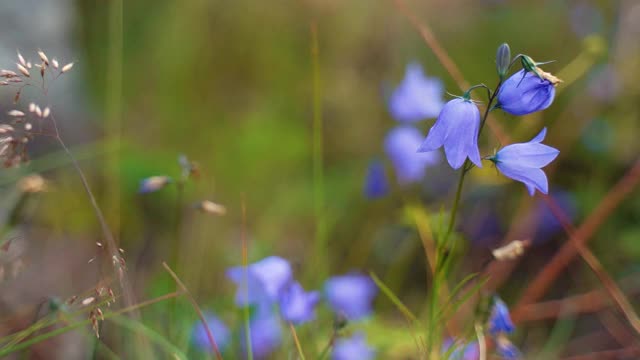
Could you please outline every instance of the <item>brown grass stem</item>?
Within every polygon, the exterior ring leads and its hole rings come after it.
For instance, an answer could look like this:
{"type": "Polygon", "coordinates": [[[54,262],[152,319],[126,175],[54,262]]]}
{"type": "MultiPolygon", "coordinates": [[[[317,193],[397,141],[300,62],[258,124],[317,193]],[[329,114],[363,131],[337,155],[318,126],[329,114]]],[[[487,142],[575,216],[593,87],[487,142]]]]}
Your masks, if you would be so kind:
{"type": "MultiPolygon", "coordinates": [[[[527,287],[513,313],[515,319],[518,319],[521,306],[532,303],[541,298],[551,284],[576,255],[580,254],[584,258],[586,251],[580,250],[585,248],[584,244],[591,238],[595,232],[617,207],[633,191],[640,181],[640,158],[632,167],[605,196],[599,204],[592,212],[582,225],[570,234],[569,239],[557,253],[527,287]]],[[[550,203],[553,214],[560,218],[557,205],[550,203]]],[[[602,282],[602,272],[594,269],[602,282]]],[[[591,267],[594,263],[589,263],[593,258],[585,259],[591,267]]],[[[605,280],[605,287],[610,286],[609,282],[605,280]]]]}

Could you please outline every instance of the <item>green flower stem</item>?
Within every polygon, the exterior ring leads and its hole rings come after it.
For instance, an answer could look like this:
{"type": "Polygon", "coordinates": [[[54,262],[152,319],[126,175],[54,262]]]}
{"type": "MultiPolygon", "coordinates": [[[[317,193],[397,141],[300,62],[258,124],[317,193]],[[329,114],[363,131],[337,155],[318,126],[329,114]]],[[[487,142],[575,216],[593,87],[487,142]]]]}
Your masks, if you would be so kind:
{"type": "MultiPolygon", "coordinates": [[[[466,174],[474,165],[467,159],[466,159],[460,175],[454,200],[452,207],[449,223],[441,244],[446,244],[450,235],[454,228],[463,186],[466,174]]],[[[502,83],[500,79],[495,89],[491,94],[482,119],[478,134],[478,138],[479,138],[485,125],[487,119],[490,111],[491,111],[493,103],[496,98],[502,83]]]]}

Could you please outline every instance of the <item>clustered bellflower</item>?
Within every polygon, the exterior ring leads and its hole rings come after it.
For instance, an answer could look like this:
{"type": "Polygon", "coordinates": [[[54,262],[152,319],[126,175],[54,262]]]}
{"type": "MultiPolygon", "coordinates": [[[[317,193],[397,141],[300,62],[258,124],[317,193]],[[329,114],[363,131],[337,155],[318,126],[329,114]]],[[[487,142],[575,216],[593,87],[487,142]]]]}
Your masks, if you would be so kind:
{"type": "MultiPolygon", "coordinates": [[[[245,267],[241,266],[229,268],[226,272],[227,277],[238,286],[235,299],[236,305],[241,307],[252,306],[255,310],[250,320],[250,336],[253,356],[258,359],[267,357],[281,344],[282,338],[280,318],[289,323],[296,325],[310,321],[315,318],[315,308],[320,299],[320,293],[316,291],[306,292],[299,283],[294,280],[291,265],[287,260],[277,256],[270,256],[245,267]]],[[[247,352],[245,339],[241,336],[241,343],[243,351],[247,352]]]]}
{"type": "Polygon", "coordinates": [[[530,195],[533,196],[536,189],[544,194],[548,194],[548,180],[541,168],[547,165],[557,157],[560,152],[556,149],[540,143],[544,140],[546,133],[546,127],[540,133],[527,143],[519,143],[506,146],[489,159],[494,162],[499,171],[504,175],[514,180],[522,182],[528,190],[530,195]]]}
{"type": "Polygon", "coordinates": [[[439,115],[434,125],[430,130],[426,138],[417,151],[422,152],[434,151],[443,146],[444,148],[447,160],[452,168],[457,169],[461,167],[467,158],[478,167],[482,167],[477,141],[481,119],[478,107],[468,98],[468,94],[462,97],[454,99],[446,103],[439,115]]]}
{"type": "MultiPolygon", "coordinates": [[[[420,65],[416,63],[411,63],[407,66],[404,79],[394,90],[389,99],[388,104],[389,111],[394,119],[402,124],[390,130],[384,139],[384,151],[393,166],[398,185],[404,186],[421,181],[425,176],[427,168],[439,164],[441,158],[439,153],[434,151],[422,154],[416,153],[416,149],[422,141],[423,135],[417,128],[410,124],[422,120],[436,117],[444,105],[443,99],[444,89],[442,82],[436,78],[426,77],[420,65]]],[[[382,162],[374,161],[369,166],[365,182],[364,193],[367,198],[372,199],[379,198],[387,194],[389,189],[382,162]]]]}

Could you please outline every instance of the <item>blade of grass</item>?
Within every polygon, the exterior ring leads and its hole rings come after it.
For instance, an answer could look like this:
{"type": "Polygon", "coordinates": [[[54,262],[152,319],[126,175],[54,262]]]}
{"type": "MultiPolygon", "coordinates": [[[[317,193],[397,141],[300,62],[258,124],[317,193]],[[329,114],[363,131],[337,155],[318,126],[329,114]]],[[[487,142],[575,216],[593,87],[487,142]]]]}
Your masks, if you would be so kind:
{"type": "Polygon", "coordinates": [[[178,359],[189,359],[182,351],[161,335],[143,324],[120,315],[116,315],[109,318],[109,321],[114,323],[133,332],[142,334],[169,354],[178,359]]]}
{"type": "Polygon", "coordinates": [[[373,271],[370,271],[369,274],[372,279],[380,289],[389,299],[396,307],[405,317],[411,323],[415,325],[421,325],[418,319],[401,301],[377,276],[373,271]]]}
{"type": "MultiPolygon", "coordinates": [[[[91,324],[91,320],[87,319],[82,321],[65,326],[40,335],[35,336],[20,343],[9,347],[3,347],[0,351],[0,358],[21,350],[23,350],[33,345],[38,343],[68,332],[83,326],[87,326],[91,324]]],[[[113,312],[108,312],[104,313],[104,320],[108,319],[116,315],[128,313],[132,311],[136,311],[142,308],[183,294],[183,292],[174,292],[127,307],[113,312]]]]}
{"type": "Polygon", "coordinates": [[[306,360],[300,343],[294,326],[292,323],[289,323],[290,330],[292,334],[292,336],[298,352],[298,354],[301,360],[306,360]]]}

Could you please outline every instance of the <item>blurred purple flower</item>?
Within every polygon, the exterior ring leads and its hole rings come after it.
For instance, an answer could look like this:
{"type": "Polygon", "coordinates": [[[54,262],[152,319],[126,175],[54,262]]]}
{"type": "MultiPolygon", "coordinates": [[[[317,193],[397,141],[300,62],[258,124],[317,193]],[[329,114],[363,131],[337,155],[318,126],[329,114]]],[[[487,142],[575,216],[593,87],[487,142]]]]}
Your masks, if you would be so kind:
{"type": "Polygon", "coordinates": [[[375,351],[366,342],[365,335],[361,333],[357,333],[349,338],[340,338],[335,343],[332,354],[332,360],[365,360],[374,359],[375,355],[375,351]]]}
{"type": "MultiPolygon", "coordinates": [[[[263,308],[259,310],[249,324],[251,347],[254,359],[265,359],[281,344],[282,338],[282,331],[280,322],[276,314],[270,309],[263,308]]],[[[244,328],[240,337],[242,349],[245,354],[247,353],[246,337],[244,335],[244,328]]]]}
{"type": "Polygon", "coordinates": [[[280,301],[279,301],[281,316],[287,321],[297,325],[313,320],[315,317],[315,308],[320,299],[320,295],[318,291],[305,292],[301,285],[297,282],[292,282],[280,295],[280,301]]]}
{"type": "Polygon", "coordinates": [[[446,354],[453,345],[455,349],[451,352],[447,358],[449,360],[478,360],[479,356],[479,352],[478,343],[474,342],[464,345],[456,343],[453,339],[449,338],[443,342],[442,350],[442,354],[446,354]]]}
{"type": "Polygon", "coordinates": [[[377,292],[377,288],[374,282],[369,276],[356,274],[349,274],[341,276],[336,276],[329,279],[325,282],[324,290],[328,303],[335,313],[340,316],[344,316],[347,320],[352,321],[358,320],[369,315],[372,311],[372,304],[377,292]]]}
{"type": "Polygon", "coordinates": [[[555,92],[555,86],[547,80],[540,79],[534,72],[527,72],[523,79],[526,70],[522,69],[507,79],[500,88],[498,94],[498,103],[497,107],[512,115],[524,115],[543,110],[549,107],[554,100],[555,92]]]}
{"type": "Polygon", "coordinates": [[[430,130],[426,138],[419,148],[418,152],[427,152],[436,150],[444,145],[445,152],[448,162],[452,168],[457,169],[461,167],[467,157],[478,167],[482,167],[477,142],[480,123],[480,113],[477,106],[471,101],[460,98],[456,98],[446,103],[439,115],[434,125],[430,130]]]}
{"type": "MultiPolygon", "coordinates": [[[[226,325],[221,320],[211,313],[205,313],[204,316],[210,331],[218,347],[222,351],[227,346],[231,338],[230,332],[226,325]]],[[[194,325],[192,329],[191,336],[192,342],[197,349],[206,352],[212,352],[212,347],[207,334],[205,327],[199,319],[194,325]]]]}
{"type": "Polygon", "coordinates": [[[506,305],[499,297],[495,296],[491,313],[489,317],[489,331],[491,335],[495,336],[502,333],[507,334],[511,333],[516,329],[510,317],[509,310],[506,305]]]}
{"type": "Polygon", "coordinates": [[[591,78],[587,87],[587,90],[591,97],[606,102],[612,102],[617,98],[621,88],[620,78],[615,68],[610,64],[606,64],[599,69],[591,78]]]}
{"type": "Polygon", "coordinates": [[[601,12],[592,4],[585,1],[581,1],[571,6],[570,13],[570,23],[572,31],[578,36],[582,38],[592,34],[597,33],[602,31],[604,21],[601,12]]]}
{"type": "MultiPolygon", "coordinates": [[[[538,199],[534,212],[536,223],[537,224],[533,238],[534,243],[539,244],[544,242],[557,233],[563,230],[562,225],[549,207],[546,201],[542,199],[538,199]]],[[[571,220],[575,217],[576,211],[576,207],[575,200],[571,193],[563,191],[555,191],[550,196],[560,208],[569,218],[571,220]]]]}
{"type": "Polygon", "coordinates": [[[516,360],[521,359],[522,355],[516,346],[507,339],[506,336],[499,336],[496,340],[496,349],[497,353],[502,359],[511,360],[516,360]]]}
{"type": "Polygon", "coordinates": [[[556,149],[541,143],[546,134],[546,127],[541,132],[529,142],[512,144],[504,147],[495,155],[489,159],[494,162],[502,174],[514,180],[524,183],[528,190],[530,195],[533,196],[536,189],[544,194],[548,194],[548,183],[546,175],[541,169],[555,159],[560,152],[556,149]]]}
{"type": "Polygon", "coordinates": [[[367,175],[365,180],[364,191],[364,195],[369,199],[374,199],[382,197],[386,195],[389,191],[389,186],[385,171],[384,166],[382,162],[378,160],[374,160],[370,162],[367,171],[367,175]]]}
{"type": "Polygon", "coordinates": [[[443,107],[443,99],[444,87],[441,81],[436,78],[430,78],[425,76],[421,67],[418,63],[411,63],[407,66],[404,79],[391,95],[389,101],[389,110],[391,114],[397,121],[404,122],[413,122],[429,118],[435,118],[443,107]]]}
{"type": "Polygon", "coordinates": [[[167,185],[172,182],[171,177],[167,176],[151,176],[140,181],[140,184],[138,192],[142,194],[154,192],[159,190],[163,188],[167,185]]]}
{"type": "Polygon", "coordinates": [[[238,288],[235,301],[237,306],[244,306],[251,304],[269,303],[277,301],[281,292],[287,284],[292,281],[292,270],[288,261],[282,258],[275,256],[271,256],[249,265],[247,269],[241,266],[229,268],[226,272],[227,277],[236,284],[238,288]]]}
{"type": "Polygon", "coordinates": [[[426,168],[438,164],[440,160],[440,154],[435,151],[420,153],[417,152],[423,137],[419,130],[411,126],[400,126],[390,130],[386,137],[384,145],[386,154],[390,159],[393,165],[396,175],[397,180],[400,185],[405,185],[422,180],[425,174],[426,168]]]}

